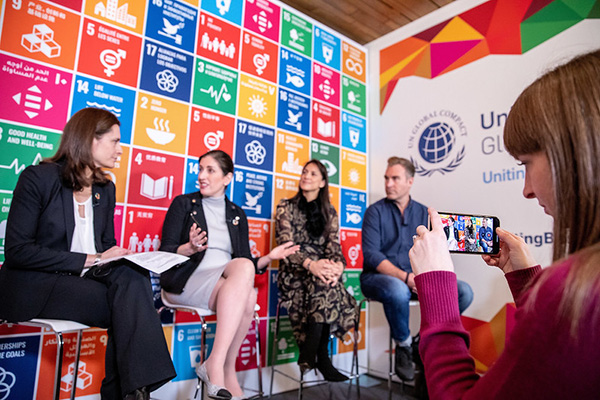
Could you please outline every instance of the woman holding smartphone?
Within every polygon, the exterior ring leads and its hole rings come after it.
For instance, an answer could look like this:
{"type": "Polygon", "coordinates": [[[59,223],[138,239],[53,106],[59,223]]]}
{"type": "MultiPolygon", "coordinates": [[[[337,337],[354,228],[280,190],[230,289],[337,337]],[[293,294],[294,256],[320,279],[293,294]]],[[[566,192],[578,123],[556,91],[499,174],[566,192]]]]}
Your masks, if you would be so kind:
{"type": "Polygon", "coordinates": [[[525,168],[524,197],[536,199],[545,212],[554,218],[553,264],[544,270],[536,263],[523,239],[498,227],[497,233],[501,241],[501,250],[498,256],[483,255],[483,260],[504,272],[518,308],[515,318],[516,322],[503,353],[482,378],[476,373],[473,360],[468,353],[468,335],[461,323],[456,302],[456,274],[447,249],[442,224],[435,210],[429,209],[433,227],[432,232],[420,225],[410,257],[421,304],[421,350],[431,399],[598,399],[600,395],[600,234],[600,64],[600,50],[580,56],[545,74],[525,89],[513,106],[507,119],[504,134],[505,147],[525,168]]]}

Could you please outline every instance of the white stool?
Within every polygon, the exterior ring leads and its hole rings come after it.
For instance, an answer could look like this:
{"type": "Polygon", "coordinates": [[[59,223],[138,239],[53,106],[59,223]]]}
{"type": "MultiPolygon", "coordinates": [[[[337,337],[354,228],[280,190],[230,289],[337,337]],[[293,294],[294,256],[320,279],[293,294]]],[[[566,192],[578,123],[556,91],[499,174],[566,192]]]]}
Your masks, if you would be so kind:
{"type": "MultiPolygon", "coordinates": [[[[213,310],[184,305],[175,304],[166,299],[164,290],[161,290],[161,298],[164,305],[167,309],[188,312],[199,316],[201,323],[201,341],[200,345],[201,363],[205,362],[207,349],[206,342],[206,333],[208,326],[205,318],[216,314],[213,310]]],[[[260,306],[256,303],[254,311],[256,344],[256,357],[258,377],[258,386],[257,395],[252,397],[263,397],[262,379],[261,350],[259,319],[258,311],[260,310],[260,306]]],[[[201,392],[201,398],[204,398],[204,385],[199,380],[194,398],[197,398],[199,389],[201,392]]],[[[162,308],[157,311],[162,312],[163,308],[162,308]]]]}
{"type": "MultiPolygon", "coordinates": [[[[26,321],[15,323],[15,325],[33,326],[40,328],[47,328],[55,333],[57,341],[57,353],[55,369],[55,379],[53,397],[54,400],[59,400],[60,396],[60,392],[64,344],[63,333],[77,331],[75,363],[74,364],[70,399],[74,400],[76,393],[78,372],[80,357],[82,331],[90,327],[74,321],[65,320],[36,318],[26,321]]],[[[2,322],[9,324],[8,322],[2,322]]]]}
{"type": "MultiPolygon", "coordinates": [[[[392,399],[392,379],[395,374],[396,376],[394,365],[394,349],[393,340],[390,329],[389,342],[389,361],[388,380],[387,378],[388,384],[388,399],[392,399]]],[[[409,307],[418,307],[420,304],[418,300],[409,300],[409,307]]],[[[359,304],[359,311],[362,307],[363,303],[373,301],[377,301],[368,298],[364,298],[359,304]]],[[[405,382],[399,377],[403,386],[405,382]]],[[[359,316],[360,319],[360,313],[359,316]]]]}

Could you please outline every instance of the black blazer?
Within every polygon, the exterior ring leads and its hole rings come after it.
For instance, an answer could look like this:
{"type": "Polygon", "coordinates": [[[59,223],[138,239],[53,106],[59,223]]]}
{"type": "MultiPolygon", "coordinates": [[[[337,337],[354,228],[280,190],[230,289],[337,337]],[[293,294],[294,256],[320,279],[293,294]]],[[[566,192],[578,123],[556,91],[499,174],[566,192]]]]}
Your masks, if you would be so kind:
{"type": "MultiPolygon", "coordinates": [[[[207,225],[202,205],[202,196],[200,192],[178,195],[173,201],[166,215],[163,227],[160,250],[176,253],[178,246],[189,242],[189,231],[193,223],[197,222],[202,230],[210,234],[207,229],[207,225]]],[[[258,259],[252,257],[249,245],[249,231],[247,217],[242,209],[225,197],[225,216],[233,251],[232,258],[246,257],[255,263],[256,274],[265,271],[258,271],[257,266],[258,259]]],[[[171,293],[182,293],[185,284],[205,255],[205,250],[192,255],[188,261],[161,274],[160,281],[162,288],[171,293]]]]}
{"type": "MultiPolygon", "coordinates": [[[[458,230],[455,225],[454,228],[454,237],[456,241],[459,241],[459,234],[458,230]]],[[[443,227],[446,237],[449,238],[449,226],[445,226],[443,227]]]]}
{"type": "MultiPolygon", "coordinates": [[[[15,188],[7,222],[5,246],[5,261],[0,271],[0,318],[15,322],[27,320],[36,317],[43,308],[59,275],[80,275],[84,266],[87,255],[70,251],[75,224],[72,189],[63,185],[60,175],[61,164],[51,163],[44,163],[37,166],[30,166],[23,171],[15,188]]],[[[115,245],[114,228],[115,186],[111,181],[102,186],[92,185],[95,243],[97,252],[102,252],[115,245]]]]}

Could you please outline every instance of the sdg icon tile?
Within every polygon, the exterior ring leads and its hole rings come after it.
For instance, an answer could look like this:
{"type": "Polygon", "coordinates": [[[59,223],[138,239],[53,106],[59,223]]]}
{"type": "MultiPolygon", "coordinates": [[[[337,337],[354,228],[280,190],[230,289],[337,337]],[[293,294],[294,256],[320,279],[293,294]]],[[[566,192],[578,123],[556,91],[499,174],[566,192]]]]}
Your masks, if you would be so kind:
{"type": "Polygon", "coordinates": [[[340,103],[340,73],[316,63],[313,63],[313,97],[319,100],[325,101],[331,104],[339,107],[340,103]]]}
{"type": "Polygon", "coordinates": [[[327,170],[329,182],[332,184],[339,184],[340,168],[340,151],[339,147],[313,140],[311,146],[311,159],[317,159],[323,163],[327,170]]]}
{"type": "MultiPolygon", "coordinates": [[[[183,177],[185,166],[185,159],[181,157],[177,157],[172,155],[144,150],[133,149],[129,185],[128,200],[129,204],[145,205],[156,207],[168,208],[174,198],[182,192],[183,186],[183,177]]],[[[158,225],[159,227],[163,220],[159,221],[158,225]]]]}
{"type": "Polygon", "coordinates": [[[282,21],[281,44],[310,58],[312,54],[312,35],[313,25],[305,19],[285,9],[281,11],[283,16],[282,21]]]}
{"type": "Polygon", "coordinates": [[[244,1],[238,0],[203,0],[201,3],[201,8],[215,15],[237,25],[241,25],[242,19],[242,13],[244,1]]]}
{"type": "Polygon", "coordinates": [[[240,87],[238,101],[238,116],[244,118],[252,120],[256,122],[273,126],[275,125],[276,114],[277,94],[276,85],[270,84],[266,82],[248,75],[241,74],[240,79],[240,87]]]}
{"type": "Polygon", "coordinates": [[[188,131],[187,120],[188,122],[189,105],[144,93],[139,94],[133,144],[181,154],[185,154],[185,148],[188,131]]]}
{"type": "Polygon", "coordinates": [[[238,74],[237,72],[202,59],[197,59],[194,77],[194,82],[193,103],[197,105],[213,109],[222,112],[234,115],[236,109],[238,74]]]}
{"type": "Polygon", "coordinates": [[[279,78],[279,85],[301,93],[307,96],[311,95],[311,60],[294,52],[292,52],[284,48],[280,48],[280,55],[279,78]]]}
{"type": "Polygon", "coordinates": [[[0,190],[9,191],[14,190],[18,179],[22,171],[27,167],[31,165],[37,165],[44,158],[50,157],[55,154],[61,139],[60,133],[27,127],[7,122],[0,122],[0,159],[0,190]]]}
{"type": "Polygon", "coordinates": [[[346,112],[342,112],[342,145],[351,149],[365,153],[366,153],[366,120],[346,112]]]}
{"type": "Polygon", "coordinates": [[[76,14],[57,7],[51,4],[33,0],[25,1],[6,1],[5,13],[0,44],[0,49],[11,53],[72,70],[74,66],[80,20],[80,16],[76,14]]]}
{"type": "Polygon", "coordinates": [[[277,66],[278,62],[278,46],[271,42],[247,31],[243,32],[241,67],[242,71],[272,82],[276,84],[278,70],[277,66]]]}
{"type": "Polygon", "coordinates": [[[272,176],[271,174],[250,170],[243,168],[237,168],[234,172],[233,189],[233,202],[241,207],[249,218],[258,218],[271,219],[272,176]]]}
{"type": "Polygon", "coordinates": [[[160,95],[184,101],[189,101],[191,84],[191,72],[194,60],[192,56],[186,53],[178,51],[172,49],[151,41],[145,41],[142,69],[140,84],[140,88],[160,95]]]}
{"type": "Polygon", "coordinates": [[[354,46],[342,40],[342,63],[343,61],[342,72],[366,84],[366,53],[354,46]]]}
{"type": "Polygon", "coordinates": [[[166,44],[192,53],[194,49],[195,27],[196,27],[197,9],[177,0],[163,0],[148,2],[148,12],[146,28],[146,36],[154,39],[166,44]]]}
{"type": "Polygon", "coordinates": [[[312,112],[313,110],[311,128],[312,137],[321,140],[334,144],[339,145],[340,140],[339,137],[339,131],[340,113],[339,109],[313,100],[312,112]]]}
{"type": "Polygon", "coordinates": [[[248,122],[239,119],[237,123],[235,161],[236,165],[240,165],[265,170],[271,172],[273,171],[274,138],[275,129],[248,122]]]}
{"type": "Polygon", "coordinates": [[[0,53],[0,105],[0,118],[13,121],[62,131],[67,119],[72,74],[0,53]]]}
{"type": "Polygon", "coordinates": [[[341,59],[340,51],[341,47],[340,45],[341,41],[338,37],[316,26],[314,27],[314,59],[326,65],[339,71],[340,69],[340,57],[341,59]]]}
{"type": "Polygon", "coordinates": [[[310,134],[310,98],[282,89],[280,89],[279,91],[277,124],[278,128],[307,136],[310,134]]]}
{"type": "Polygon", "coordinates": [[[304,165],[309,159],[310,150],[309,147],[309,139],[306,137],[295,135],[279,131],[277,134],[275,172],[284,174],[300,176],[304,165]]]}
{"type": "Polygon", "coordinates": [[[137,87],[138,72],[142,42],[141,38],[128,32],[119,30],[107,25],[85,18],[83,32],[80,38],[80,52],[85,53],[86,57],[79,57],[78,71],[84,73],[133,87],[137,87]]]}
{"type": "MultiPolygon", "coordinates": [[[[143,31],[144,18],[146,10],[146,5],[151,2],[144,0],[109,0],[100,0],[96,1],[86,1],[84,13],[89,16],[119,27],[136,33],[141,35],[143,31]]],[[[153,0],[153,2],[162,3],[163,1],[171,3],[171,0],[153,0]]]]}
{"type": "Polygon", "coordinates": [[[350,228],[361,229],[363,217],[366,209],[366,193],[342,188],[341,191],[341,199],[340,226],[343,228],[350,228]]]}
{"type": "Polygon", "coordinates": [[[197,54],[203,57],[223,64],[236,69],[238,66],[240,50],[240,41],[241,29],[207,13],[203,12],[200,15],[200,22],[198,34],[197,50],[197,54]]]}
{"type": "Polygon", "coordinates": [[[281,11],[279,6],[266,0],[246,0],[245,5],[246,6],[244,22],[244,27],[269,39],[277,43],[279,37],[280,13],[281,11]]]}
{"type": "Polygon", "coordinates": [[[198,157],[209,151],[219,149],[224,151],[230,155],[233,155],[233,148],[235,129],[235,118],[204,109],[193,107],[192,114],[192,118],[189,136],[189,140],[188,155],[198,157]]]}
{"type": "Polygon", "coordinates": [[[367,177],[366,179],[367,159],[366,154],[350,151],[342,148],[341,177],[342,175],[341,181],[342,185],[348,187],[361,190],[366,190],[366,185],[367,177]]]}
{"type": "Polygon", "coordinates": [[[71,115],[81,109],[88,107],[92,107],[104,109],[110,111],[119,119],[120,123],[121,143],[131,143],[131,139],[135,98],[135,91],[126,88],[86,77],[81,75],[76,76],[72,100],[71,115]]]}
{"type": "Polygon", "coordinates": [[[362,116],[365,117],[367,105],[366,98],[366,86],[359,82],[345,76],[342,79],[342,107],[345,109],[362,116]]]}

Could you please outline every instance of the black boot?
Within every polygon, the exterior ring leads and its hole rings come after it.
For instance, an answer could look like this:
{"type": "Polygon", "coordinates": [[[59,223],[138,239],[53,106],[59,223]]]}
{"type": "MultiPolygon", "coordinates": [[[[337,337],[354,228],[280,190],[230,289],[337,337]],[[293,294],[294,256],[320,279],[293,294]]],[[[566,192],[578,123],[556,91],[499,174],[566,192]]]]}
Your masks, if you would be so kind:
{"type": "Polygon", "coordinates": [[[349,379],[349,377],[339,372],[333,365],[329,355],[328,348],[330,332],[329,324],[322,324],[324,325],[320,339],[317,354],[317,362],[316,366],[323,376],[325,380],[332,382],[341,382],[349,379]]]}
{"type": "Polygon", "coordinates": [[[320,323],[309,322],[306,329],[306,337],[304,343],[300,347],[300,352],[298,360],[298,364],[302,372],[303,373],[315,367],[318,346],[323,330],[324,324],[320,323]]]}
{"type": "Polygon", "coordinates": [[[418,399],[423,400],[429,400],[428,392],[426,382],[423,363],[422,362],[419,351],[420,336],[418,333],[413,339],[412,343],[413,359],[416,368],[415,375],[415,395],[418,399]]]}

